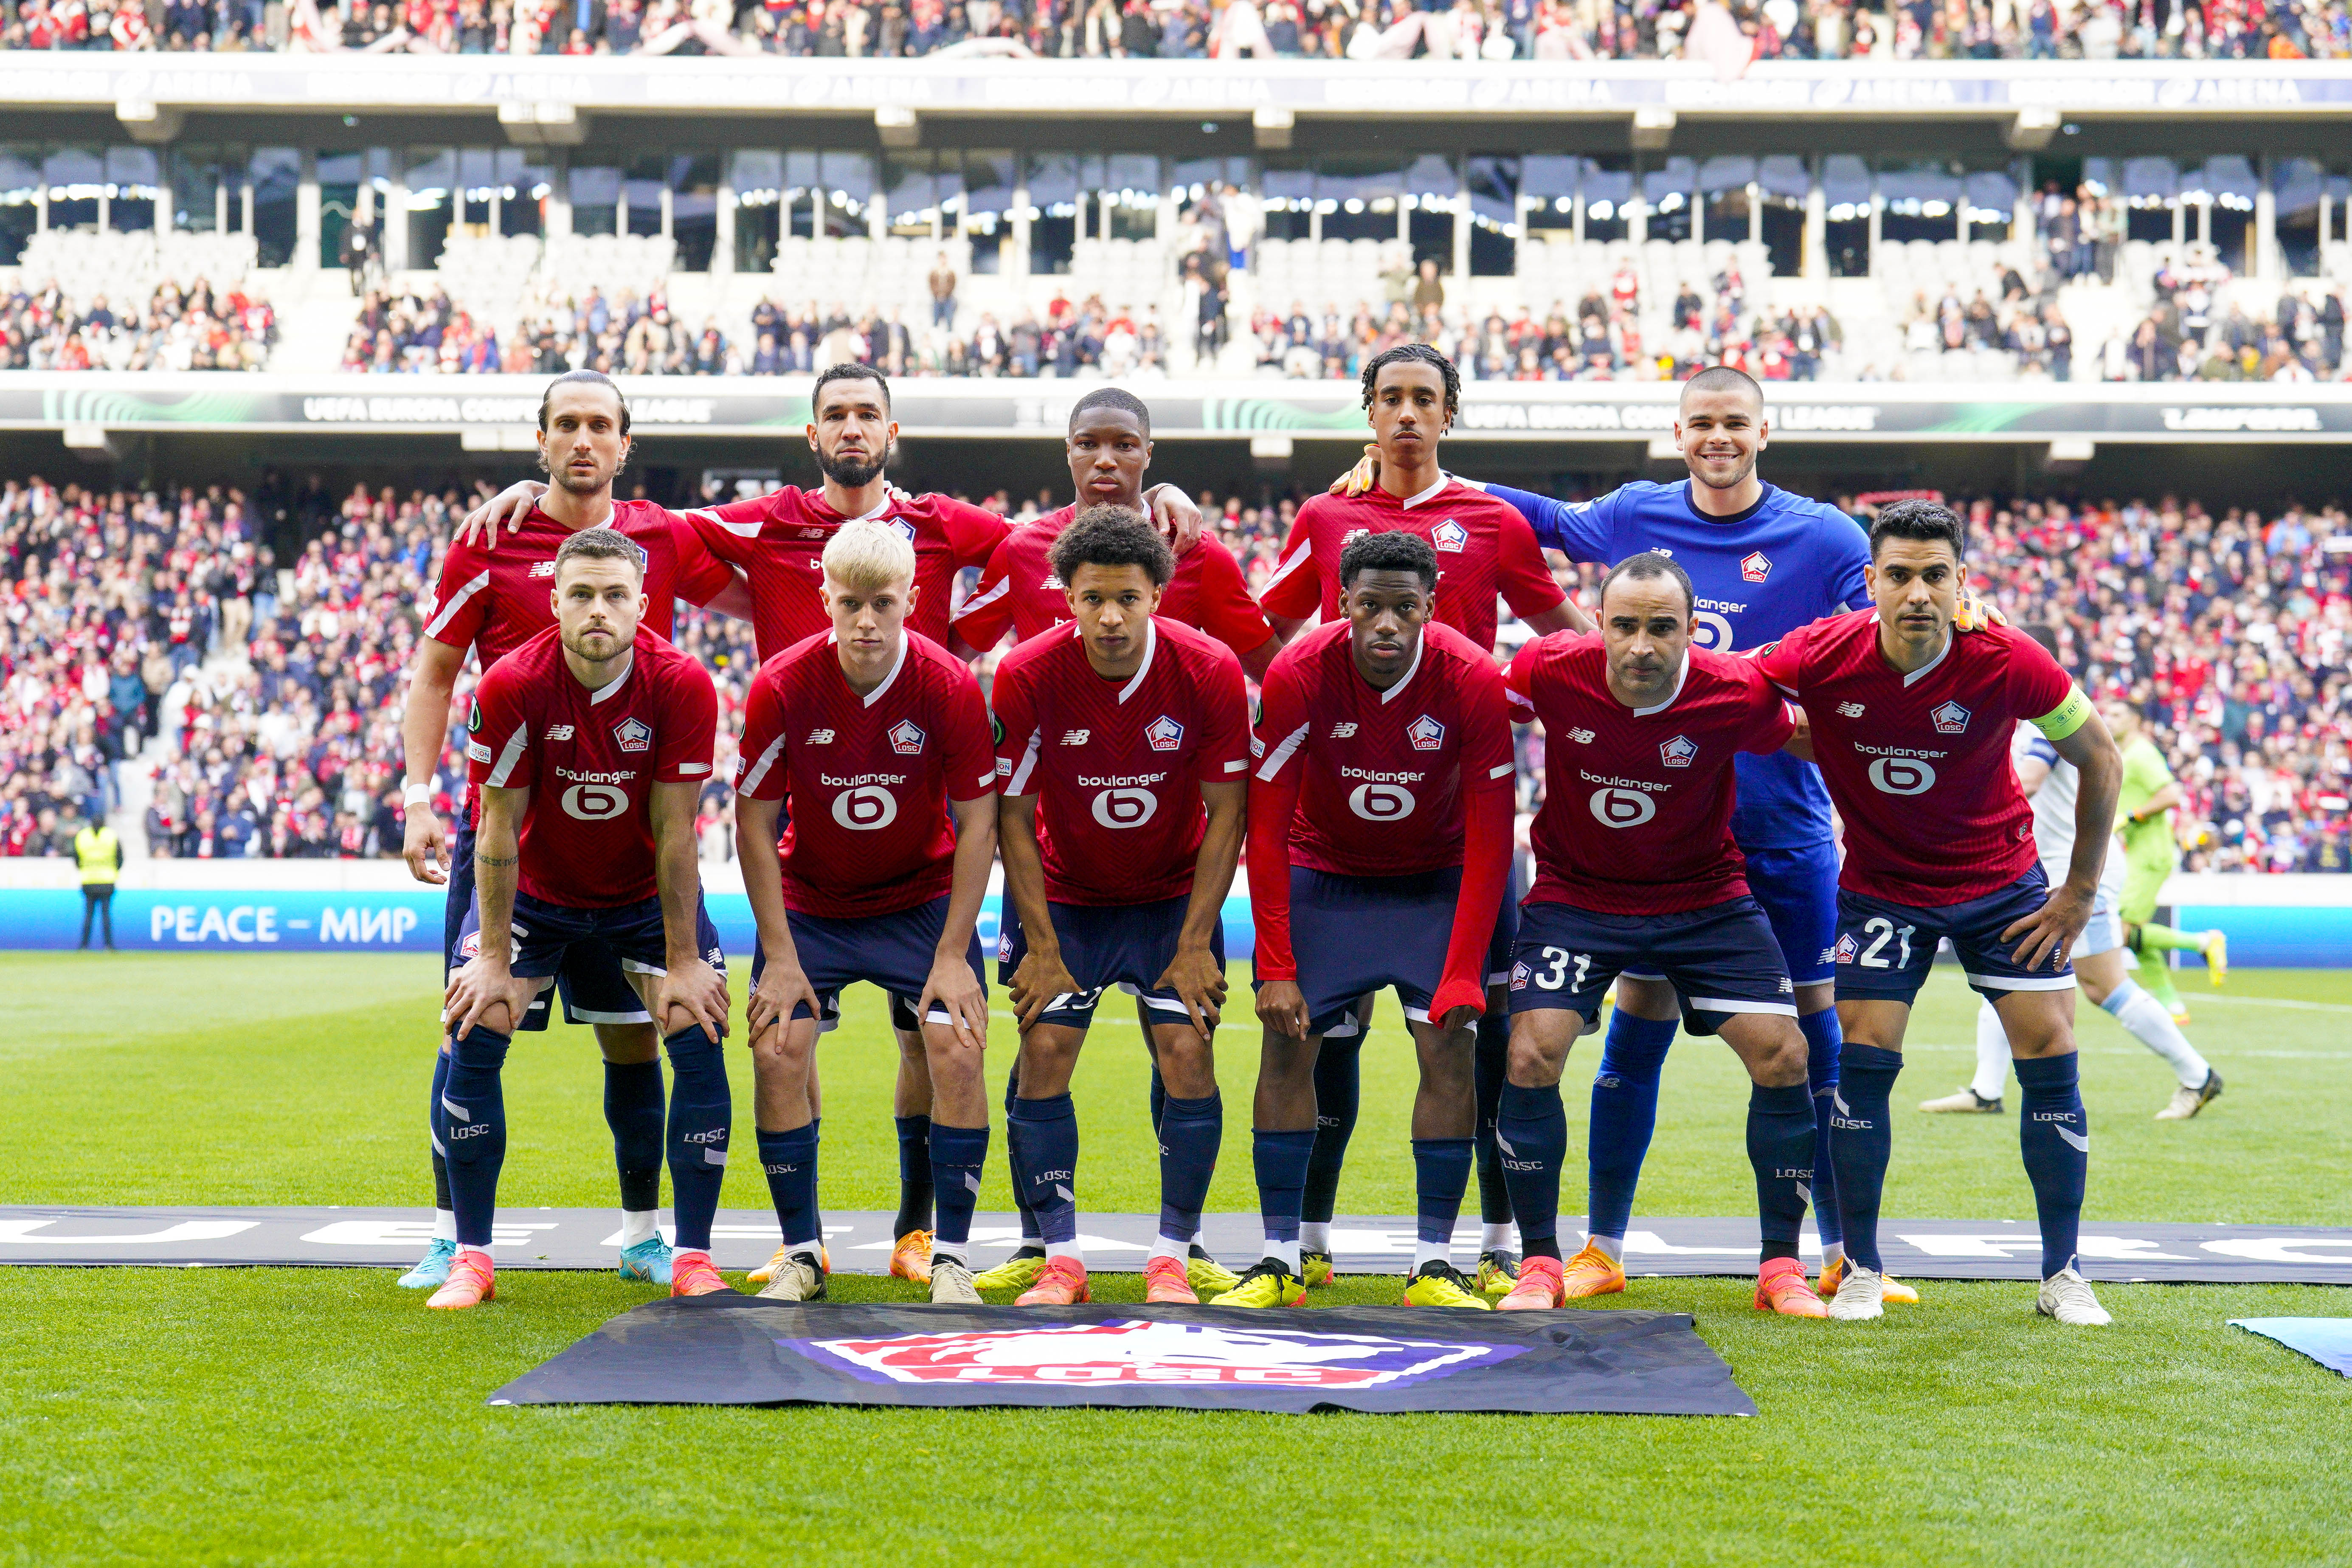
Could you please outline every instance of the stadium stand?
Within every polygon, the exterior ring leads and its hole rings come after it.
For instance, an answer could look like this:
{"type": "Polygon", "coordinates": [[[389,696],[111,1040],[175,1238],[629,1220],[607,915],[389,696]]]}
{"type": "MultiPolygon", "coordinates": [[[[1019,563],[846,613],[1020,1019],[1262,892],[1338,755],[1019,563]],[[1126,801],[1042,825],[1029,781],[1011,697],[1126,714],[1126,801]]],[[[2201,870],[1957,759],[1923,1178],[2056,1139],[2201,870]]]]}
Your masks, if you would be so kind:
{"type": "MultiPolygon", "coordinates": [[[[62,488],[34,479],[0,485],[0,540],[10,582],[0,703],[0,855],[63,855],[79,821],[125,804],[137,809],[151,856],[396,857],[401,838],[397,724],[419,618],[449,527],[471,499],[454,491],[355,490],[338,504],[318,495],[263,501],[222,488],[169,495],[62,488]],[[281,560],[268,542],[291,527],[301,542],[281,560]]],[[[2345,656],[2352,633],[2352,519],[2338,510],[2210,513],[2192,499],[2151,502],[1969,502],[1979,577],[2015,619],[2050,621],[2093,692],[2126,695],[2150,717],[2191,799],[2179,819],[2189,869],[2352,871],[2352,764],[2345,656]]],[[[692,610],[679,617],[679,642],[715,671],[723,710],[719,778],[728,779],[753,656],[745,625],[692,610]]],[[[1202,499],[1255,586],[1264,581],[1297,501],[1247,504],[1238,494],[1202,499]]],[[[732,840],[724,784],[706,794],[705,850],[722,858],[732,840]]],[[[446,812],[464,773],[455,725],[436,802],[446,812]]],[[[1524,804],[1532,799],[1540,737],[1528,737],[1521,759],[1524,804]]],[[[1589,600],[1595,574],[1562,576],[1589,600]]],[[[1859,516],[1876,501],[1843,500],[1859,516]]],[[[1035,510],[993,499],[1017,517],[1035,510]]]]}
{"type": "Polygon", "coordinates": [[[74,49],[588,55],[698,53],[877,58],[954,52],[1003,57],[1228,58],[1250,55],[1333,59],[1676,58],[1726,49],[1753,58],[2334,58],[2352,54],[2343,6],[2316,0],[2175,6],[2150,0],[2095,5],[1969,0],[1871,7],[1847,0],[1777,0],[1730,9],[1686,0],[1658,5],[1591,0],[1233,0],[1220,7],[1201,0],[912,0],[908,3],[683,4],[683,0],[604,0],[568,7],[554,0],[439,0],[265,6],[249,0],[178,0],[165,6],[113,0],[27,0],[0,31],[0,48],[74,49]]]}

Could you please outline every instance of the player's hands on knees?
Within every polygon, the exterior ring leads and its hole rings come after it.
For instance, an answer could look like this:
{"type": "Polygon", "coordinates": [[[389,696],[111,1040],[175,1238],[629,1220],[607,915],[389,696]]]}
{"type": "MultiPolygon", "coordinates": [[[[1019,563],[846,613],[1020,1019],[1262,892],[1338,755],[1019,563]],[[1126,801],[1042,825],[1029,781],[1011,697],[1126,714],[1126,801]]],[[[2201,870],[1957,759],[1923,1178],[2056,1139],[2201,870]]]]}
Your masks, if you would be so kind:
{"type": "Polygon", "coordinates": [[[1363,494],[1378,482],[1380,468],[1379,448],[1376,444],[1366,444],[1363,456],[1352,468],[1333,480],[1328,488],[1329,493],[1351,497],[1363,494]]]}
{"type": "Polygon", "coordinates": [[[919,1021],[929,1022],[934,1000],[947,1010],[959,1041],[984,1050],[987,1032],[987,1000],[984,987],[962,952],[938,954],[914,1012],[919,1021]]]}
{"type": "Polygon", "coordinates": [[[450,977],[445,991],[444,1014],[448,1036],[455,1040],[478,1026],[510,1034],[524,1015],[536,990],[536,982],[512,976],[506,963],[483,953],[461,967],[450,977]]]}
{"type": "Polygon", "coordinates": [[[1997,605],[1970,591],[1963,591],[1958,597],[1954,616],[1955,629],[1965,632],[1997,626],[2006,626],[2010,624],[2007,616],[1997,605]]]}
{"type": "Polygon", "coordinates": [[[1449,1032],[1473,1029],[1485,1011],[1483,1005],[1461,1004],[1439,1012],[1433,1009],[1439,1029],[1449,1032]]]}
{"type": "Polygon", "coordinates": [[[1186,1007],[1195,1029],[1205,1038],[1213,1032],[1220,1018],[1221,1006],[1227,991],[1227,982],[1212,951],[1205,946],[1198,948],[1180,947],[1174,958],[1157,983],[1159,988],[1174,990],[1186,1007]]]}
{"type": "Polygon", "coordinates": [[[1154,526],[1169,540],[1172,552],[1181,557],[1198,544],[1205,530],[1202,513],[1189,494],[1175,485],[1165,483],[1152,487],[1147,496],[1154,526]]]}
{"type": "Polygon", "coordinates": [[[658,1016],[665,1037],[698,1024],[714,1044],[727,1034],[730,1003],[726,982],[709,963],[698,957],[689,963],[672,966],[657,983],[658,1016]]]}
{"type": "Polygon", "coordinates": [[[522,519],[550,487],[542,481],[525,479],[517,482],[468,512],[453,536],[453,543],[479,543],[485,548],[495,548],[499,524],[506,524],[509,533],[519,532],[522,519]]]}
{"type": "Polygon", "coordinates": [[[1058,997],[1078,994],[1082,989],[1060,958],[1058,950],[1040,951],[1033,946],[1017,967],[1008,989],[1020,1027],[1024,1031],[1034,1026],[1039,1015],[1058,997]]]}
{"type": "Polygon", "coordinates": [[[446,830],[437,813],[427,805],[409,808],[404,822],[403,856],[414,878],[420,882],[439,885],[447,883],[449,855],[446,830]]]}
{"type": "Polygon", "coordinates": [[[2021,939],[2012,957],[2019,965],[2027,969],[2055,968],[2064,962],[2087,924],[2093,907],[2095,892],[2064,884],[2053,889],[2037,913],[2011,924],[2002,932],[2003,940],[2021,939]]]}
{"type": "Polygon", "coordinates": [[[1276,980],[1263,983],[1257,991],[1255,1007],[1258,1016],[1265,1027],[1283,1037],[1302,1041],[1307,1037],[1309,1018],[1302,989],[1293,981],[1276,980]]]}
{"type": "Polygon", "coordinates": [[[762,968],[760,982],[752,990],[747,1004],[747,1031],[751,1042],[756,1045],[762,1033],[772,1026],[787,1026],[797,1006],[805,1004],[814,1017],[823,1016],[819,1001],[804,973],[796,963],[783,963],[771,957],[762,968]]]}

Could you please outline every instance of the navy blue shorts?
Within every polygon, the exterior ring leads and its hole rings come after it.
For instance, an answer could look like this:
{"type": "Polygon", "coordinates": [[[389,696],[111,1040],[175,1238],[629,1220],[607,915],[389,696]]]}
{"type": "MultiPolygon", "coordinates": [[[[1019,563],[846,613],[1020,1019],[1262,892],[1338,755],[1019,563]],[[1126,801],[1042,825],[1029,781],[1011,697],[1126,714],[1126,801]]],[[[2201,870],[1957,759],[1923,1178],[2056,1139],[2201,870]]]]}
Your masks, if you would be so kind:
{"type": "Polygon", "coordinates": [[[1892,1000],[1911,1003],[1927,977],[1940,939],[1950,939],[1969,984],[1990,1001],[2020,990],[2068,990],[2076,986],[2070,957],[2026,970],[2012,958],[2020,939],[2002,937],[2003,930],[2038,911],[2050,895],[2046,877],[2038,865],[1998,893],[1942,908],[1916,908],[1842,889],[1839,899],[1839,934],[1834,947],[1838,1000],[1892,1000]]]}
{"type": "MultiPolygon", "coordinates": [[[[555,986],[535,996],[517,1031],[545,1031],[551,1021],[550,996],[561,997],[565,1022],[573,1025],[621,1025],[651,1023],[650,1016],[623,971],[620,959],[609,942],[593,939],[570,945],[555,975],[555,986]]],[[[474,874],[475,830],[461,826],[454,841],[445,925],[446,968],[453,973],[478,954],[479,917],[474,874]]]]}
{"type": "MultiPolygon", "coordinates": [[[[835,918],[787,911],[795,953],[820,1003],[821,1033],[838,1027],[840,991],[847,984],[865,980],[889,993],[894,1027],[917,1028],[912,1011],[929,979],[950,900],[943,895],[906,910],[869,917],[835,918]]],[[[969,963],[985,993],[986,983],[982,952],[976,935],[970,943],[969,963]]],[[[751,983],[756,989],[765,966],[764,951],[755,942],[751,983]]],[[[954,1021],[946,1009],[934,1002],[929,1016],[929,1022],[950,1024],[954,1021]]],[[[812,1016],[805,1003],[795,1005],[794,1018],[812,1016]]]]}
{"type": "Polygon", "coordinates": [[[1395,877],[1355,877],[1294,866],[1290,872],[1292,941],[1298,984],[1306,999],[1310,1036],[1351,1039],[1361,1032],[1356,1004],[1370,993],[1393,986],[1410,1021],[1427,1022],[1435,987],[1441,982],[1462,875],[1460,867],[1395,877]]]}
{"type": "MultiPolygon", "coordinates": [[[[578,1023],[645,1023],[653,1021],[626,974],[663,975],[667,955],[659,898],[607,909],[583,909],[548,903],[517,892],[511,925],[515,950],[509,971],[518,977],[545,979],[541,997],[521,1026],[545,1028],[544,993],[552,986],[562,988],[568,1022],[578,1023]]],[[[698,943],[708,962],[724,976],[724,954],[713,922],[698,900],[698,943]]],[[[478,953],[478,907],[476,900],[468,908],[452,967],[478,953]]]]}
{"type": "MultiPolygon", "coordinates": [[[[1173,990],[1159,988],[1158,982],[1175,956],[1190,900],[1189,896],[1134,906],[1093,906],[1049,902],[1049,912],[1066,967],[1084,990],[1054,998],[1035,1021],[1081,1029],[1088,1027],[1103,990],[1113,985],[1140,997],[1160,1021],[1189,1023],[1190,1014],[1173,990]]],[[[1018,914],[1008,897],[998,952],[1000,984],[1008,987],[1028,949],[1018,914]]],[[[1221,921],[1212,935],[1212,951],[1222,973],[1224,952],[1221,921]]]]}
{"type": "Polygon", "coordinates": [[[1609,987],[1622,973],[1647,973],[1665,980],[1703,1016],[1752,1013],[1795,1016],[1793,988],[1768,920],[1755,898],[1742,897],[1697,910],[1666,914],[1625,915],[1593,911],[1558,902],[1529,902],[1521,909],[1518,944],[1508,984],[1510,1013],[1564,1008],[1595,1019],[1609,987]]]}

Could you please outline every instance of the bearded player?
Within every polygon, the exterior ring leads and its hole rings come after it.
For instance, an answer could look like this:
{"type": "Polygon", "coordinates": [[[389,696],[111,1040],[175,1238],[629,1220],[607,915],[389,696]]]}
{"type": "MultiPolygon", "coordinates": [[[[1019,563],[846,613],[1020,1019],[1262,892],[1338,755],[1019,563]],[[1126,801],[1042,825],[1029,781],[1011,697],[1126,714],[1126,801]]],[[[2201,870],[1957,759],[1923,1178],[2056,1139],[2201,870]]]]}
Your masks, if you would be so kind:
{"type": "Polygon", "coordinates": [[[1487,951],[1509,878],[1515,775],[1508,708],[1492,653],[1430,618],[1440,576],[1436,551],[1412,532],[1387,531],[1357,538],[1341,553],[1344,619],[1308,631],[1277,658],[1263,687],[1251,785],[1249,874],[1256,939],[1257,1011],[1265,1025],[1253,1146],[1265,1232],[1265,1255],[1216,1305],[1297,1306],[1305,1297],[1299,1234],[1304,1189],[1316,1136],[1315,1058],[1328,1036],[1354,1033],[1361,995],[1395,986],[1414,1038],[1422,1075],[1411,1118],[1418,1207],[1416,1254],[1403,1304],[1487,1309],[1450,1260],[1450,1243],[1474,1159],[1473,1022],[1485,1005],[1487,951]]]}
{"type": "MultiPolygon", "coordinates": [[[[1140,399],[1118,387],[1100,387],[1081,397],[1072,410],[1066,445],[1076,501],[1013,530],[993,552],[972,594],[959,609],[954,624],[959,648],[993,649],[1010,630],[1016,641],[1025,641],[1071,619],[1070,598],[1049,557],[1055,542],[1081,509],[1100,505],[1141,511],[1147,493],[1141,484],[1152,457],[1150,409],[1140,399]]],[[[1252,679],[1261,679],[1283,645],[1247,587],[1238,563],[1220,541],[1204,532],[1198,544],[1177,554],[1174,571],[1156,614],[1197,628],[1232,649],[1252,679]]],[[[1020,1246],[977,1281],[984,1289],[1026,1289],[1045,1266],[1045,1249],[1024,1185],[1016,1180],[1013,1190],[1022,1228],[1020,1246]]],[[[1194,1290],[1213,1293],[1232,1289],[1237,1280],[1195,1242],[1188,1266],[1194,1290]]],[[[1155,1061],[1150,1083],[1150,1116],[1156,1128],[1165,1109],[1165,1086],[1155,1061]]],[[[1139,1021],[1148,1046],[1153,1035],[1149,1009],[1139,1001],[1139,1021]]],[[[1017,1065],[1004,1089],[1008,1116],[1016,1092],[1017,1065]]]]}
{"type": "Polygon", "coordinates": [[[447,1281],[426,1303],[438,1310],[467,1309],[495,1296],[491,1233],[508,1134],[499,1072],[530,994],[552,984],[572,948],[592,942],[611,949],[663,1033],[674,1076],[667,1139],[677,1226],[670,1294],[702,1295],[727,1289],[708,1252],[730,1141],[731,1105],[721,1045],[730,1006],[721,953],[701,900],[695,824],[700,790],[710,779],[717,723],[716,690],[701,665],[640,625],[647,610],[642,551],[619,531],[596,527],[571,535],[557,552],[552,593],[557,624],[492,666],[476,691],[467,752],[481,806],[475,844],[478,955],[453,974],[444,998],[452,1048],[436,1110],[457,1215],[457,1253],[447,1281]]]}
{"type": "MultiPolygon", "coordinates": [[[[470,651],[483,670],[554,624],[549,585],[558,548],[579,530],[607,526],[644,551],[647,629],[667,638],[677,597],[747,617],[751,605],[738,575],[709,553],[684,524],[646,501],[614,501],[611,489],[632,452],[627,401],[606,376],[584,370],[558,376],[546,387],[539,416],[540,461],[552,481],[516,521],[517,534],[496,553],[457,538],[448,547],[412,672],[402,731],[406,772],[404,858],[417,880],[447,886],[443,952],[452,972],[473,958],[472,947],[461,936],[473,911],[476,800],[467,788],[453,846],[432,804],[433,783],[449,727],[453,691],[470,651]]],[[[604,1101],[622,1193],[621,1277],[669,1284],[669,1248],[657,1231],[664,1117],[658,1033],[610,949],[593,941],[571,946],[556,981],[568,1023],[593,1025],[604,1061],[604,1101]]],[[[445,1154],[437,1132],[447,1053],[446,1039],[436,1054],[430,1100],[436,1203],[435,1236],[424,1259],[399,1282],[409,1289],[436,1288],[445,1282],[458,1243],[445,1154]]],[[[548,996],[535,995],[519,1027],[542,1031],[549,1022],[548,996]]]]}
{"type": "Polygon", "coordinates": [[[1737,754],[1777,752],[1797,732],[1786,705],[1749,661],[1692,646],[1692,584],[1670,557],[1651,552],[1619,563],[1601,585],[1599,636],[1544,637],[1521,648],[1507,678],[1517,717],[1545,726],[1547,795],[1532,834],[1538,878],[1523,909],[1511,976],[1512,1047],[1497,1132],[1528,1254],[1501,1310],[1541,1310],[1624,1289],[1623,1246],[1639,1171],[1638,1152],[1618,1140],[1600,1108],[1619,1088],[1603,1068],[1593,1087],[1587,1244],[1563,1266],[1557,1239],[1559,1182],[1568,1133],[1558,1083],[1574,1039],[1596,1025],[1607,989],[1628,968],[1664,976],[1738,1055],[1752,1079],[1746,1141],[1759,1197],[1760,1247],[1756,1308],[1798,1318],[1825,1315],[1798,1255],[1815,1136],[1804,1046],[1784,961],[1729,832],[1737,754]]]}
{"type": "MultiPolygon", "coordinates": [[[[816,491],[788,486],[764,496],[677,514],[717,554],[747,572],[758,655],[763,662],[832,626],[823,597],[821,551],[833,532],[849,520],[884,521],[911,542],[919,558],[909,629],[970,658],[950,629],[957,575],[989,560],[1008,530],[1001,515],[942,494],[909,495],[892,488],[885,476],[898,437],[887,380],[871,366],[845,363],[821,373],[811,390],[811,417],[803,435],[824,479],[816,491]]],[[[892,1274],[920,1283],[927,1279],[933,1199],[928,1143],[930,1098],[923,1038],[904,998],[893,998],[890,1014],[901,1053],[894,1095],[900,1158],[900,1205],[893,1226],[892,1274]]],[[[1202,526],[1198,508],[1175,486],[1158,486],[1146,498],[1181,552],[1189,551],[1202,526]]],[[[540,487],[524,480],[470,514],[459,537],[467,538],[478,525],[494,542],[498,520],[527,503],[540,487]]],[[[749,1276],[756,1283],[769,1278],[765,1267],[749,1276]]]]}
{"type": "MultiPolygon", "coordinates": [[[[1318,614],[1325,622],[1341,619],[1339,561],[1346,542],[1359,532],[1409,531],[1429,541],[1438,556],[1442,574],[1433,617],[1491,652],[1497,637],[1497,595],[1537,634],[1591,625],[1554,582],[1527,522],[1513,509],[1452,478],[1439,465],[1439,445],[1458,414],[1461,384],[1454,363],[1427,344],[1404,344],[1368,358],[1361,374],[1361,395],[1381,458],[1377,479],[1360,495],[1314,497],[1302,508],[1260,599],[1278,632],[1289,638],[1318,614]]],[[[1492,1137],[1508,1032],[1501,982],[1508,966],[1509,932],[1504,930],[1491,956],[1488,1003],[1477,1024],[1478,1164],[1483,1226],[1477,1282],[1483,1290],[1507,1287],[1515,1268],[1509,1202],[1492,1137]]],[[[1320,1285],[1330,1278],[1328,1227],[1341,1164],[1353,1129],[1360,1095],[1359,1035],[1355,1042],[1327,1040],[1318,1058],[1318,1139],[1309,1174],[1303,1230],[1308,1281],[1320,1285]]]]}
{"type": "Polygon", "coordinates": [[[1049,1256],[1020,1305],[1066,1304],[1088,1299],[1087,1270],[1076,1239],[1077,1129],[1068,1083],[1104,987],[1133,987],[1152,1010],[1154,1048],[1168,1096],[1159,1122],[1162,1204],[1157,1240],[1145,1267],[1148,1300],[1196,1302],[1186,1268],[1223,1134],[1211,1042],[1225,992],[1221,912],[1244,837],[1249,735],[1243,670],[1231,651],[1195,630],[1153,616],[1174,569],[1167,545],[1140,516],[1114,508],[1085,510],[1055,541],[1052,563],[1067,587],[1076,624],[1023,643],[999,665],[993,691],[1001,788],[1000,844],[1009,911],[999,960],[1022,1032],[1018,1090],[1008,1129],[1016,1178],[1025,1183],[1049,1256]]]}
{"type": "Polygon", "coordinates": [[[760,933],[747,1016],[753,1056],[759,1144],[783,1237],[762,1296],[791,1300],[819,1300],[826,1289],[817,1193],[818,1129],[808,1094],[808,1069],[819,1033],[836,1026],[841,987],[861,979],[880,986],[921,1019],[933,1104],[927,1146],[939,1215],[928,1279],[933,1303],[980,1303],[968,1264],[970,1226],[989,1139],[982,1066],[989,1012],[976,926],[996,847],[995,761],[986,708],[970,668],[935,643],[906,629],[917,564],[914,548],[887,524],[857,521],[836,530],[824,549],[824,595],[835,630],[805,640],[763,665],[750,688],[737,792],[738,852],[760,933]]]}
{"type": "Polygon", "coordinates": [[[1890,1152],[1889,1102],[1913,1001],[1926,980],[1940,939],[1951,941],[1969,984],[1994,1005],[2010,1043],[2021,1091],[2021,1153],[2037,1204],[2043,1252],[2036,1310],[2070,1325],[2110,1321],[2074,1263],[2089,1151],[2073,1029],[2075,982],[2068,958],[2093,914],[2122,770],[2116,746],[2086,698],[2033,638],[2003,625],[1960,636],[1953,626],[1963,571],[1964,524],[1934,502],[1904,500],[1880,512],[1870,531],[1874,607],[1803,626],[1754,657],[1766,674],[1807,710],[1811,749],[1845,827],[1835,955],[1843,1045],[1831,1139],[1848,1266],[1829,1310],[1842,1321],[1882,1315],[1879,1202],[1890,1152]],[[2063,882],[2053,888],[2039,864],[2032,808],[2010,763],[2011,739],[2020,720],[2030,721],[2078,774],[2073,845],[2063,882]]]}

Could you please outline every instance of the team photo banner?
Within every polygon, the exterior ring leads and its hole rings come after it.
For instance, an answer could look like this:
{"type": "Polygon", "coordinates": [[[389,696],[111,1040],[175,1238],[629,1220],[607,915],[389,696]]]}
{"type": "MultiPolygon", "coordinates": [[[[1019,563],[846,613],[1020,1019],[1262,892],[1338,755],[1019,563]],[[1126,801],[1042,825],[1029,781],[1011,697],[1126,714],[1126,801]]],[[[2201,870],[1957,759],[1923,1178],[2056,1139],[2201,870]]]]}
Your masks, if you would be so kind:
{"type": "Polygon", "coordinates": [[[659,1300],[627,1313],[490,1396],[490,1405],[639,1404],[643,1405],[1171,1407],[1304,1414],[1332,1409],[1370,1413],[1483,1412],[1754,1415],[1757,1409],[1685,1314],[1630,1310],[1512,1315],[1428,1309],[1255,1310],[1110,1304],[1049,1309],[788,1304],[723,1294],[659,1300]]]}

